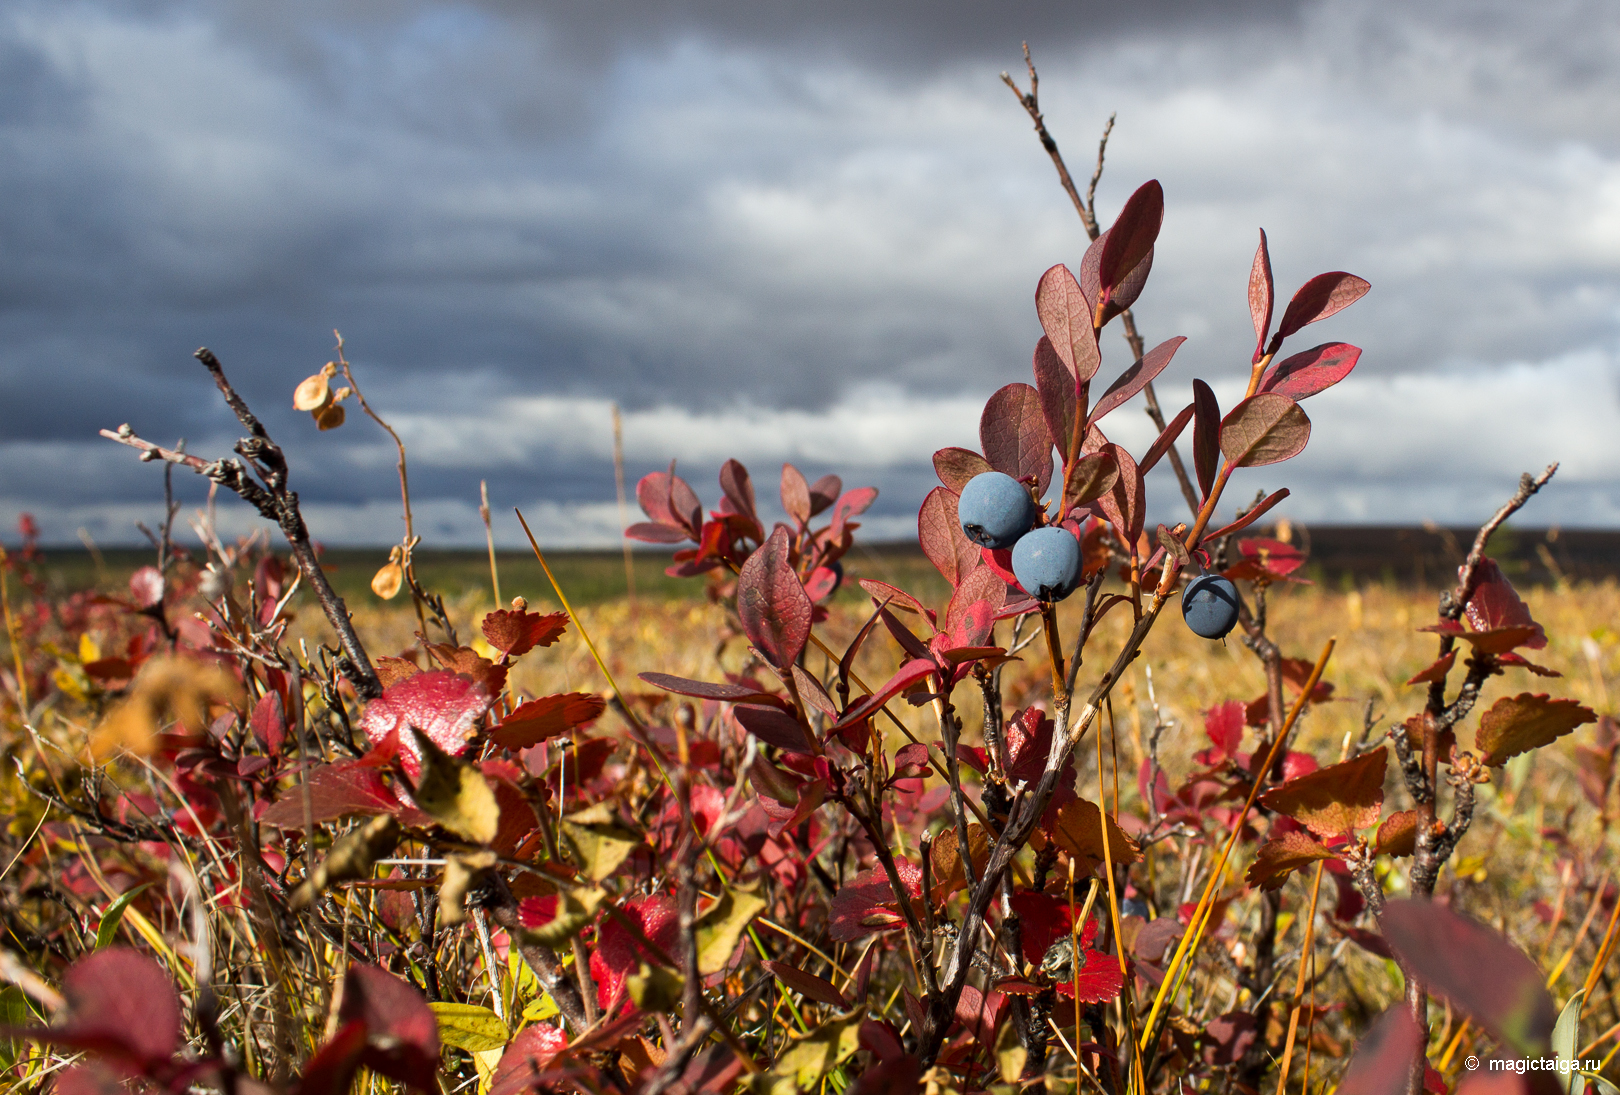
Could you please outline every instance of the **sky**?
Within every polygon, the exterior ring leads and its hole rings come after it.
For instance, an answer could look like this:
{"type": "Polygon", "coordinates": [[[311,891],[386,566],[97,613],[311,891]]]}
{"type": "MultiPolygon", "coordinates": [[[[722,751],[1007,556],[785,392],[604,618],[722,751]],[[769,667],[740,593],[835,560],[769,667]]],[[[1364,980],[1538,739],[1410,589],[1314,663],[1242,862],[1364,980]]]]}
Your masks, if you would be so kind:
{"type": "MultiPolygon", "coordinates": [[[[1054,262],[1078,266],[1087,239],[1002,72],[1026,84],[1020,43],[1034,50],[1046,120],[1077,175],[1089,174],[1104,123],[1117,114],[1097,203],[1105,224],[1140,183],[1157,177],[1167,194],[1164,226],[1137,318],[1149,342],[1189,337],[1157,389],[1172,413],[1202,376],[1228,407],[1240,397],[1253,338],[1244,292],[1259,227],[1267,231],[1280,296],[1320,271],[1348,269],[1373,283],[1365,300],[1289,342],[1351,341],[1365,351],[1352,377],[1308,403],[1313,440],[1295,461],[1234,476],[1233,500],[1288,486],[1284,515],[1313,524],[1479,523],[1511,492],[1521,472],[1563,463],[1523,524],[1615,528],[1620,514],[1620,23],[1596,0],[1380,2],[901,2],[410,0],[381,5],[343,0],[8,0],[0,15],[0,540],[30,511],[50,543],[140,543],[136,522],[161,520],[162,470],[96,434],[126,422],[141,436],[209,457],[226,455],[241,432],[191,352],[208,345],[285,451],[314,536],[330,544],[388,544],[402,530],[392,442],[360,414],[326,434],[290,405],[293,387],[332,357],[339,330],[363,391],[406,441],[417,526],[427,547],[481,544],[478,483],[487,480],[499,543],[519,544],[518,506],[549,546],[618,544],[610,416],[620,406],[632,509],[634,479],[671,461],[712,507],[722,461],[741,459],[771,513],[782,462],[882,492],[865,525],[872,539],[911,538],[937,447],[977,447],[977,416],[991,391],[1031,377],[1035,283],[1054,262]]],[[[1138,401],[1108,419],[1109,435],[1140,455],[1153,438],[1138,401]]],[[[1174,522],[1182,504],[1173,483],[1153,473],[1150,515],[1174,522]]],[[[1105,333],[1104,380],[1131,363],[1116,326],[1105,333]]],[[[188,515],[205,499],[206,482],[179,470],[174,485],[188,515]]],[[[256,521],[244,507],[221,502],[221,525],[239,533],[256,521]]]]}

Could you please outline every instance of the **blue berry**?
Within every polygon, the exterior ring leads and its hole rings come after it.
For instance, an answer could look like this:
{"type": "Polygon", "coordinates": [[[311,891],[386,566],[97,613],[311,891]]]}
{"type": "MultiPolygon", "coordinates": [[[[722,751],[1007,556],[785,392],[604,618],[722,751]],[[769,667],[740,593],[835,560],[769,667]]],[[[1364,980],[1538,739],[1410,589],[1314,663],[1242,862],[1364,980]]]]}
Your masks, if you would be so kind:
{"type": "Polygon", "coordinates": [[[999,549],[1011,547],[1033,526],[1037,516],[1035,504],[1027,488],[1012,477],[1000,472],[986,472],[975,476],[962,489],[958,502],[958,516],[964,533],[969,540],[984,547],[999,549]]]}
{"type": "Polygon", "coordinates": [[[1082,573],[1082,557],[1079,543],[1075,536],[1061,527],[1047,526],[1030,531],[1016,542],[1012,552],[1012,569],[1020,584],[1030,595],[1042,601],[1050,602],[1064,599],[1080,584],[1082,573]]]}
{"type": "Polygon", "coordinates": [[[1206,573],[1189,581],[1182,594],[1182,609],[1187,626],[1197,635],[1211,639],[1221,639],[1232,630],[1238,620],[1239,602],[1236,588],[1231,581],[1219,575],[1206,573]]]}

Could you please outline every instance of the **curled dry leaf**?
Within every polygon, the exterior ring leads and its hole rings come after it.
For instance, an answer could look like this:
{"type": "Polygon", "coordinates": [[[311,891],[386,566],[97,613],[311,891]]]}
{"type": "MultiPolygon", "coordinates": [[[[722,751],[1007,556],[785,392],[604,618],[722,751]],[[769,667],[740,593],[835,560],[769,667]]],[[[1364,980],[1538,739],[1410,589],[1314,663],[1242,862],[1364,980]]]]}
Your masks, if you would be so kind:
{"type": "Polygon", "coordinates": [[[499,827],[499,809],[493,789],[476,766],[441,750],[430,737],[411,725],[409,732],[420,757],[420,777],[412,791],[417,806],[452,833],[475,844],[487,844],[495,838],[499,827]]]}
{"type": "Polygon", "coordinates": [[[396,562],[390,562],[383,565],[375,574],[369,585],[373,593],[382,599],[389,600],[396,596],[402,588],[404,576],[403,566],[396,562]]]}
{"type": "Polygon", "coordinates": [[[1246,881],[1268,891],[1279,889],[1292,872],[1315,861],[1337,858],[1335,853],[1306,834],[1295,830],[1273,834],[1259,850],[1246,875],[1246,881]]]}
{"type": "Polygon", "coordinates": [[[335,402],[314,413],[314,417],[319,430],[326,431],[340,427],[346,422],[346,413],[343,406],[335,402]]]}
{"type": "Polygon", "coordinates": [[[391,853],[399,842],[400,828],[398,820],[389,813],[374,817],[338,839],[327,854],[293,894],[289,902],[292,908],[301,909],[310,906],[319,894],[337,882],[370,877],[375,860],[391,853]]]}
{"type": "Polygon", "coordinates": [[[332,394],[327,373],[321,372],[305,378],[294,390],[293,407],[299,411],[316,412],[329,405],[332,400],[332,394]]]}
{"type": "Polygon", "coordinates": [[[465,898],[470,889],[497,864],[497,856],[493,851],[485,850],[469,854],[452,854],[447,856],[438,896],[438,925],[443,928],[453,927],[466,921],[465,898]]]}

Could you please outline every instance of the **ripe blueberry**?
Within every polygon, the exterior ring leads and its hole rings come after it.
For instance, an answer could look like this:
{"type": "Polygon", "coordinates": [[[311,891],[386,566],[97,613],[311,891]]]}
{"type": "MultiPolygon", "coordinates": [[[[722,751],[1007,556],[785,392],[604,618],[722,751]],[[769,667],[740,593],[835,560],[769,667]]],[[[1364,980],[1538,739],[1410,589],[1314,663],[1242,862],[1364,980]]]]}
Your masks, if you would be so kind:
{"type": "Polygon", "coordinates": [[[1021,586],[1032,596],[1040,600],[1050,602],[1064,599],[1079,585],[1082,574],[1082,558],[1079,542],[1071,533],[1061,527],[1049,526],[1032,530],[1017,541],[1012,552],[1012,569],[1021,586]]]}
{"type": "Polygon", "coordinates": [[[999,549],[1011,547],[1032,527],[1036,518],[1036,508],[1028,488],[1004,473],[991,471],[976,475],[962,489],[958,502],[958,515],[964,533],[969,540],[984,547],[999,549]]]}
{"type": "Polygon", "coordinates": [[[1211,639],[1222,638],[1232,630],[1238,619],[1238,597],[1236,588],[1231,581],[1217,574],[1206,573],[1191,580],[1182,593],[1182,609],[1187,626],[1197,635],[1211,639]]]}

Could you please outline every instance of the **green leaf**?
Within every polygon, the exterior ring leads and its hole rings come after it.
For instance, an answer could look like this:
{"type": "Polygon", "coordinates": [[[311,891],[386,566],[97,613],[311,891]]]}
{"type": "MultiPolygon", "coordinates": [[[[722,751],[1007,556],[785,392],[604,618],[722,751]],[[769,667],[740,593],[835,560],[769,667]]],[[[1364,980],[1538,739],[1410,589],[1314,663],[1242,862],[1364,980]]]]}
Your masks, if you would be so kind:
{"type": "Polygon", "coordinates": [[[767,902],[750,892],[734,889],[725,892],[718,903],[703,916],[697,925],[698,971],[705,976],[717,973],[724,969],[735,949],[742,933],[752,919],[767,906],[767,902]]]}
{"type": "Polygon", "coordinates": [[[94,949],[99,951],[110,945],[116,937],[124,913],[131,903],[152,884],[148,882],[139,885],[121,894],[111,902],[103,913],[97,931],[94,949]]]}
{"type": "MultiPolygon", "coordinates": [[[[1551,1035],[1550,1046],[1554,1054],[1562,1060],[1574,1061],[1578,1042],[1579,1017],[1585,990],[1577,991],[1569,1000],[1560,1013],[1551,1035]]],[[[1577,1095],[1577,1076],[1573,1071],[1563,1075],[1561,1083],[1566,1095],[1577,1095]]]]}
{"type": "MultiPolygon", "coordinates": [[[[23,991],[17,985],[10,985],[0,992],[0,1026],[16,1029],[35,1025],[37,1020],[23,991]]],[[[27,1041],[0,1037],[0,1069],[10,1069],[27,1046],[27,1041]]]]}
{"type": "Polygon", "coordinates": [[[620,825],[611,807],[605,803],[599,803],[564,819],[561,826],[563,835],[571,847],[582,870],[590,880],[599,882],[611,876],[642,841],[637,835],[620,825]]]}
{"type": "Polygon", "coordinates": [[[505,1022],[491,1009],[477,1005],[448,1002],[433,1002],[428,1005],[435,1015],[440,1040],[443,1045],[471,1052],[501,1049],[511,1040],[511,1033],[505,1022]]]}

